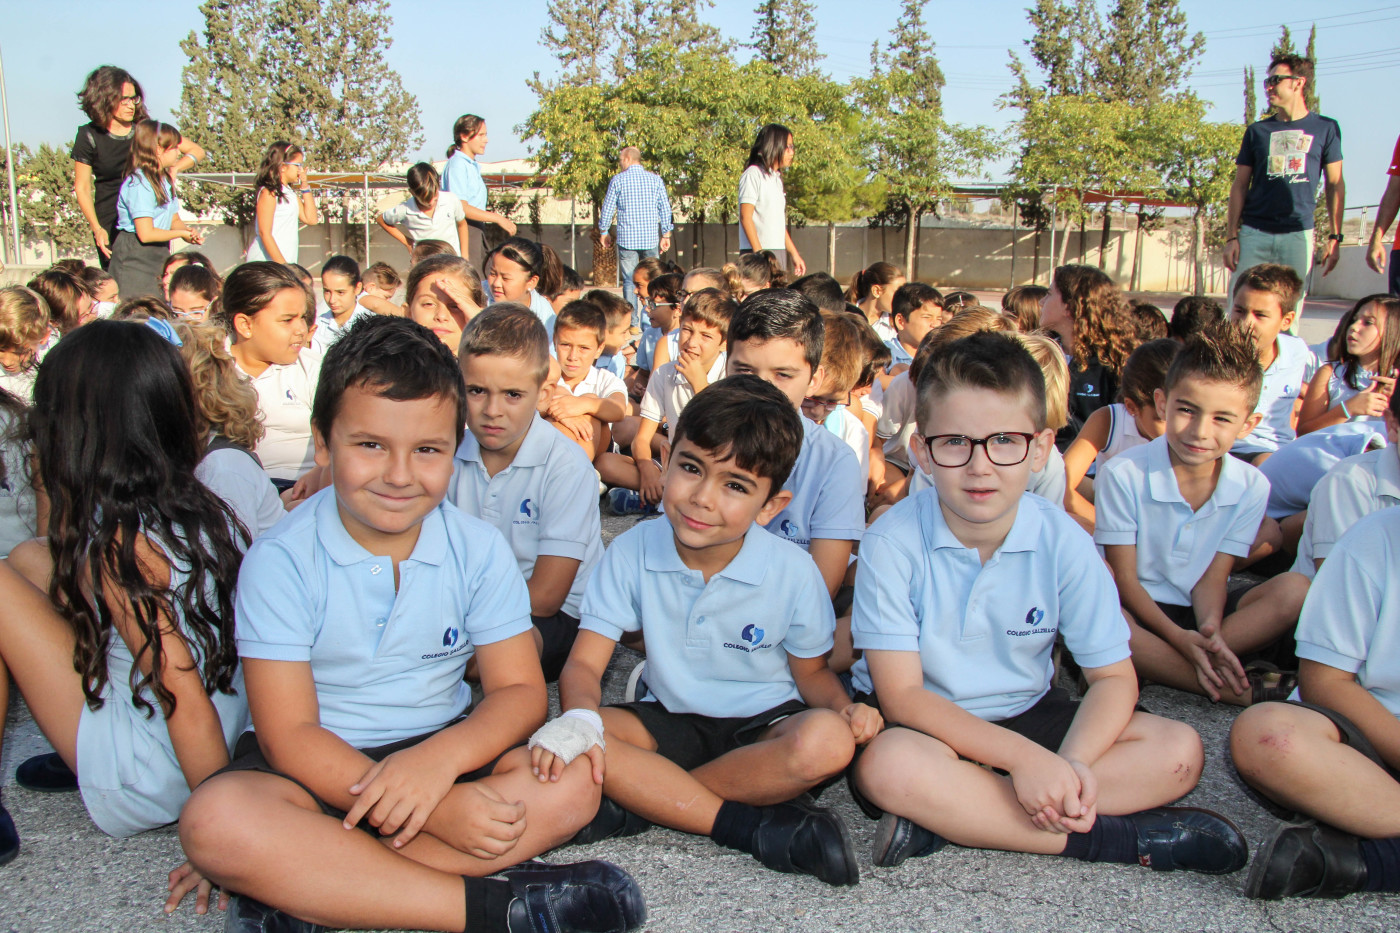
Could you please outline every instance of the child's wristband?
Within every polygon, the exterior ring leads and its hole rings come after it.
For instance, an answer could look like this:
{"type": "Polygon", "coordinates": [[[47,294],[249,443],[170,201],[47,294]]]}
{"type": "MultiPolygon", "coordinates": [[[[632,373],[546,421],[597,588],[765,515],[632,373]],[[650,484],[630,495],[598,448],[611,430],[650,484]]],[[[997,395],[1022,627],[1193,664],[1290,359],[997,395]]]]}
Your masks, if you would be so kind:
{"type": "Polygon", "coordinates": [[[1340,403],[1341,409],[1345,417],[1349,419],[1351,415],[1344,399],[1340,403]]]}

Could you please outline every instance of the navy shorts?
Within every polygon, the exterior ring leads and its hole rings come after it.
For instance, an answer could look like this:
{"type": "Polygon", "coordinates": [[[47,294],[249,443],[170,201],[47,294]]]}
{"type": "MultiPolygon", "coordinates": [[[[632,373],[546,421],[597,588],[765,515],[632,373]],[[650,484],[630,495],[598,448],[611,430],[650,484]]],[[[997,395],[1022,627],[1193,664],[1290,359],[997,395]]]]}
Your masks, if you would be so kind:
{"type": "Polygon", "coordinates": [[[755,743],[765,729],[786,718],[810,708],[798,700],[791,700],[751,717],[720,718],[688,713],[672,713],[657,700],[645,700],[609,706],[633,713],[657,743],[656,753],[689,771],[736,749],[755,743]]]}

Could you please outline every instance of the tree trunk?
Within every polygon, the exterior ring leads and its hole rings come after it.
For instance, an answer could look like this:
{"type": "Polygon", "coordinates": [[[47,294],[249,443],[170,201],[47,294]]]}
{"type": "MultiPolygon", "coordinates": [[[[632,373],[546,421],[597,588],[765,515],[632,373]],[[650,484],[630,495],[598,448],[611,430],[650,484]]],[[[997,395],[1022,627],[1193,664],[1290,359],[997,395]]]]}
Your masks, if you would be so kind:
{"type": "Polygon", "coordinates": [[[1031,280],[1031,284],[1039,284],[1038,280],[1041,256],[1042,234],[1042,230],[1036,229],[1034,237],[1034,245],[1033,270],[1031,280]]]}
{"type": "Polygon", "coordinates": [[[834,223],[828,223],[828,272],[834,279],[836,268],[836,227],[834,223]]]}
{"type": "MultiPolygon", "coordinates": [[[[591,275],[592,285],[601,287],[613,284],[617,281],[617,266],[615,249],[603,249],[597,222],[592,222],[590,226],[590,240],[593,257],[593,266],[591,275]]],[[[593,202],[592,207],[592,217],[596,218],[601,215],[601,202],[593,202]]]]}
{"type": "Polygon", "coordinates": [[[1056,267],[1066,265],[1068,248],[1068,238],[1073,222],[1073,218],[1068,216],[1065,219],[1064,231],[1059,244],[1059,255],[1056,267]]]}
{"type": "Polygon", "coordinates": [[[1144,237],[1143,221],[1144,207],[1140,202],[1135,233],[1134,253],[1130,278],[1130,291],[1138,291],[1141,286],[1142,252],[1144,237]]]}
{"type": "Polygon", "coordinates": [[[918,228],[921,212],[911,208],[907,212],[904,258],[904,266],[907,271],[907,277],[909,281],[917,281],[917,258],[918,228]]]}
{"type": "Polygon", "coordinates": [[[1081,263],[1087,263],[1087,241],[1086,237],[1087,213],[1080,216],[1079,229],[1079,251],[1078,256],[1081,263]]]}
{"type": "Polygon", "coordinates": [[[1201,214],[1203,208],[1197,207],[1193,212],[1193,255],[1194,277],[1194,295],[1199,296],[1204,295],[1205,286],[1203,261],[1204,257],[1204,227],[1201,214]]]}
{"type": "Polygon", "coordinates": [[[1101,235],[1098,251],[1098,266],[1106,271],[1106,255],[1111,233],[1111,218],[1110,205],[1106,203],[1103,209],[1103,219],[1101,235]]]}

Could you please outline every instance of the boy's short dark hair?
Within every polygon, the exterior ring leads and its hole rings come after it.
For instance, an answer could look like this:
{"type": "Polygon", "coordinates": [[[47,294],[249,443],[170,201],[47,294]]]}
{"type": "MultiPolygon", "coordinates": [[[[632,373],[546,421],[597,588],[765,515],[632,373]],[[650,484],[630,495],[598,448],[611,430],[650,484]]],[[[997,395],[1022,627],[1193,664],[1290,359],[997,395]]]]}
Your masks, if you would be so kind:
{"type": "Polygon", "coordinates": [[[811,372],[815,373],[821,362],[824,345],[824,327],[820,310],[805,296],[791,289],[773,288],[757,292],[747,297],[740,305],[729,327],[727,345],[731,353],[735,343],[748,340],[756,340],[762,343],[781,338],[793,340],[801,346],[811,372]]]}
{"type": "Polygon", "coordinates": [[[449,242],[439,239],[423,239],[416,241],[410,252],[410,268],[416,265],[425,259],[437,255],[450,255],[455,256],[459,255],[456,249],[449,242]]]}
{"type": "Polygon", "coordinates": [[[1186,296],[1179,300],[1174,307],[1168,325],[1168,336],[1183,342],[1192,334],[1209,325],[1225,321],[1225,311],[1216,300],[1203,296],[1186,296]]]}
{"type": "Polygon", "coordinates": [[[602,311],[606,317],[607,327],[615,327],[623,318],[630,319],[633,310],[630,304],[618,294],[598,287],[589,291],[582,296],[582,300],[591,303],[602,311]]]}
{"type": "Polygon", "coordinates": [[[576,291],[581,293],[585,283],[581,275],[572,267],[567,265],[563,265],[561,277],[561,292],[576,291]]]}
{"type": "Polygon", "coordinates": [[[1314,64],[1309,58],[1296,54],[1290,53],[1276,55],[1272,58],[1268,67],[1270,71],[1275,67],[1280,65],[1288,67],[1292,75],[1305,78],[1310,85],[1313,81],[1314,73],[1314,64]]]}
{"type": "Polygon", "coordinates": [[[844,312],[847,306],[844,290],[836,279],[826,272],[813,272],[799,278],[789,287],[807,296],[821,311],[844,312]]]}
{"type": "Polygon", "coordinates": [[[108,281],[115,281],[114,277],[107,271],[97,266],[84,266],[80,277],[85,285],[93,294],[108,281]]]}
{"type": "Polygon", "coordinates": [[[1138,408],[1151,410],[1155,403],[1155,390],[1164,387],[1166,374],[1180,346],[1178,342],[1169,338],[1161,338],[1144,343],[1131,353],[1124,365],[1120,388],[1120,398],[1124,401],[1132,401],[1138,408]]]}
{"type": "Polygon", "coordinates": [[[942,295],[930,285],[917,282],[907,282],[894,293],[891,304],[891,324],[899,317],[908,318],[912,312],[920,308],[925,304],[932,303],[941,309],[945,308],[942,295]]]}
{"type": "Polygon", "coordinates": [[[693,320],[718,329],[722,335],[728,335],[737,307],[727,291],[715,288],[706,288],[689,294],[681,310],[679,321],[693,320]]]}
{"type": "Polygon", "coordinates": [[[600,345],[605,338],[608,322],[605,313],[592,302],[585,300],[575,300],[566,304],[557,314],[554,325],[554,335],[557,336],[561,330],[566,328],[586,330],[595,335],[600,345]]]}
{"type": "Polygon", "coordinates": [[[1294,313],[1301,298],[1304,286],[1302,279],[1295,270],[1288,266],[1276,263],[1261,263],[1246,270],[1238,276],[1231,293],[1232,298],[1243,287],[1274,294],[1277,298],[1284,315],[1294,313]]]}
{"type": "Polygon", "coordinates": [[[773,385],[758,377],[748,374],[740,374],[717,381],[698,393],[685,407],[672,431],[672,455],[683,439],[714,454],[724,454],[741,468],[770,480],[769,498],[781,491],[791,472],[801,448],[804,434],[801,417],[789,399],[773,385]]]}
{"type": "Polygon", "coordinates": [[[1204,328],[1191,336],[1179,350],[1167,371],[1163,386],[1164,393],[1169,394],[1181,380],[1189,376],[1197,376],[1209,381],[1238,386],[1245,390],[1247,398],[1247,414],[1252,413],[1257,405],[1263,383],[1263,370],[1259,360],[1257,346],[1249,331],[1239,325],[1223,322],[1204,328]]]}
{"type": "Polygon", "coordinates": [[[311,424],[323,437],[328,439],[345,391],[360,386],[390,400],[403,401],[442,397],[454,402],[456,441],[461,443],[467,414],[465,388],[461,372],[451,352],[433,332],[407,318],[375,315],[362,318],[328,349],[324,357],[311,413],[311,424]]]}
{"type": "Polygon", "coordinates": [[[934,399],[957,389],[967,388],[1019,395],[1025,402],[1035,430],[1040,432],[1047,426],[1046,388],[1044,374],[1036,360],[1015,335],[1002,332],[982,331],[943,345],[928,358],[920,373],[917,384],[916,416],[920,431],[926,430],[934,399]]]}
{"type": "Polygon", "coordinates": [[[515,357],[531,369],[531,375],[541,386],[547,378],[550,366],[550,338],[538,316],[525,305],[509,302],[501,302],[492,305],[473,318],[464,330],[459,350],[459,359],[487,355],[515,357]]]}

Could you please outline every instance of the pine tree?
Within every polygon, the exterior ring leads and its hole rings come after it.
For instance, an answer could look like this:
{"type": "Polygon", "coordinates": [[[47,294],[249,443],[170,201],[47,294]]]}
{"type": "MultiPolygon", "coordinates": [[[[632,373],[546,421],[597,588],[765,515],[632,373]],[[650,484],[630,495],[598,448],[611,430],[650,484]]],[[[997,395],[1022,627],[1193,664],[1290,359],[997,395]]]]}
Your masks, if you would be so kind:
{"type": "MultiPolygon", "coordinates": [[[[604,66],[617,39],[618,0],[551,0],[546,13],[550,24],[541,30],[541,43],[553,53],[562,68],[559,82],[578,85],[598,84],[603,78],[604,66]]],[[[531,86],[540,80],[537,72],[531,86]]]]}
{"type": "Polygon", "coordinates": [[[1107,98],[1149,105],[1180,94],[1183,85],[1204,48],[1205,40],[1203,33],[1190,34],[1178,0],[1118,0],[1109,14],[1098,43],[1086,53],[1094,62],[1093,87],[1107,98]]]}
{"type": "Polygon", "coordinates": [[[755,51],[755,57],[768,65],[777,73],[795,78],[819,73],[819,66],[824,57],[818,50],[815,32],[816,24],[814,5],[808,0],[762,0],[754,12],[758,18],[747,46],[755,51]]]}
{"type": "Polygon", "coordinates": [[[1244,88],[1244,124],[1247,126],[1259,118],[1259,114],[1257,102],[1257,90],[1255,70],[1253,66],[1243,68],[1244,88]]]}

